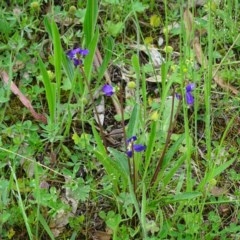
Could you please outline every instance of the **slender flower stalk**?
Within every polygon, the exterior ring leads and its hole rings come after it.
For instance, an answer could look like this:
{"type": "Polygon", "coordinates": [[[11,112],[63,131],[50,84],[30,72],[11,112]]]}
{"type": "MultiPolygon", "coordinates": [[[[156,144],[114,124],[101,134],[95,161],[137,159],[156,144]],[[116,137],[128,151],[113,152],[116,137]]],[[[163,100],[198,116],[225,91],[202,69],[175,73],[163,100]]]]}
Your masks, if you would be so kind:
{"type": "Polygon", "coordinates": [[[134,144],[134,143],[137,139],[137,137],[135,136],[130,137],[132,138],[127,139],[127,151],[126,153],[129,159],[129,166],[130,178],[131,178],[133,183],[134,191],[136,194],[137,182],[137,172],[135,159],[134,154],[134,152],[140,152],[145,150],[146,148],[146,146],[139,144],[134,144]],[[130,159],[130,157],[132,160],[132,165],[130,159]]]}
{"type": "MultiPolygon", "coordinates": [[[[97,119],[98,123],[100,123],[100,120],[99,115],[97,111],[96,104],[95,106],[93,95],[88,81],[87,80],[84,70],[82,66],[82,57],[87,56],[85,55],[89,54],[89,50],[87,49],[76,48],[69,51],[68,51],[67,55],[73,62],[75,66],[75,67],[79,66],[80,71],[86,84],[87,88],[89,92],[89,96],[90,96],[97,119]]],[[[105,149],[107,148],[105,136],[104,137],[104,132],[101,124],[99,124],[100,132],[100,134],[102,138],[105,149]]]]}

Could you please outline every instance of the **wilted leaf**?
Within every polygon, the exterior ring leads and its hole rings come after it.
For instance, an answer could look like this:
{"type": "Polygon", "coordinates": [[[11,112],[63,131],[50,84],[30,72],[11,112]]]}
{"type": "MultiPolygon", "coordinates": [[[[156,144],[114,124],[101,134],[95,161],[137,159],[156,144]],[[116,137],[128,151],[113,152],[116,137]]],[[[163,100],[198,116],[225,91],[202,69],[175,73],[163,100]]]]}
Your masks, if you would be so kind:
{"type": "Polygon", "coordinates": [[[50,227],[52,232],[55,237],[57,237],[63,232],[65,228],[64,228],[69,222],[69,218],[73,216],[73,214],[62,209],[58,211],[58,212],[53,219],[51,219],[49,226],[50,227]]]}
{"type": "Polygon", "coordinates": [[[216,197],[221,196],[227,193],[228,191],[226,188],[222,187],[213,186],[210,191],[211,193],[211,195],[216,196],[216,197]]]}
{"type": "Polygon", "coordinates": [[[133,48],[133,49],[137,49],[144,52],[144,53],[150,57],[152,61],[155,68],[159,68],[165,60],[162,56],[158,49],[154,47],[147,47],[144,45],[131,45],[129,46],[133,48]]]}
{"type": "Polygon", "coordinates": [[[93,240],[110,240],[112,235],[113,234],[111,234],[107,232],[100,231],[96,231],[93,236],[93,240]]]}
{"type": "Polygon", "coordinates": [[[97,114],[94,110],[94,117],[97,123],[101,125],[103,125],[104,121],[105,107],[105,102],[104,97],[101,97],[101,100],[99,104],[97,105],[96,106],[97,114]],[[99,122],[100,120],[100,124],[99,122]]]}

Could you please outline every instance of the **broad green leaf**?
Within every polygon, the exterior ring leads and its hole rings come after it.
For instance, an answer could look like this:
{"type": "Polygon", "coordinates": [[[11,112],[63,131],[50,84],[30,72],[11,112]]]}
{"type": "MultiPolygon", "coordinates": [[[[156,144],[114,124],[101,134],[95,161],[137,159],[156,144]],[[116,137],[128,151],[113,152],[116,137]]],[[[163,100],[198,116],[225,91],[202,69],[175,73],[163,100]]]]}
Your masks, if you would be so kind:
{"type": "Polygon", "coordinates": [[[114,162],[115,161],[116,161],[121,171],[121,175],[123,175],[126,179],[127,181],[127,177],[129,174],[128,159],[126,155],[126,153],[121,152],[113,148],[111,148],[109,147],[108,149],[111,154],[112,154],[114,162]]]}

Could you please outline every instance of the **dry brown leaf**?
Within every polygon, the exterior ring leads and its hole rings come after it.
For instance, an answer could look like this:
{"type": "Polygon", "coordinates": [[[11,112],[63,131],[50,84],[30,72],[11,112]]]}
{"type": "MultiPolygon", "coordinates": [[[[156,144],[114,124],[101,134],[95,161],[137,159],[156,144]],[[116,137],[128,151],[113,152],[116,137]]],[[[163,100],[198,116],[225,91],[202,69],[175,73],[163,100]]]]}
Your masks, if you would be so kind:
{"type": "Polygon", "coordinates": [[[101,100],[97,106],[96,104],[96,108],[97,114],[94,110],[93,113],[94,111],[94,117],[96,121],[99,125],[103,126],[104,122],[105,114],[105,101],[103,96],[101,96],[101,100]],[[100,123],[98,121],[99,119],[100,123]]]}
{"type": "Polygon", "coordinates": [[[42,122],[46,124],[47,122],[47,120],[45,116],[36,112],[31,104],[31,103],[26,96],[22,94],[22,93],[19,89],[15,84],[14,82],[9,82],[9,78],[8,74],[4,71],[0,71],[0,75],[3,81],[6,85],[10,84],[10,88],[13,93],[17,96],[22,103],[31,113],[33,117],[37,120],[42,122]]]}
{"type": "Polygon", "coordinates": [[[191,38],[193,35],[193,17],[191,13],[187,8],[184,13],[184,23],[186,31],[188,45],[190,42],[191,38]]]}
{"type": "Polygon", "coordinates": [[[149,82],[155,83],[158,82],[158,83],[161,82],[162,82],[162,76],[161,75],[158,75],[154,76],[146,78],[146,81],[149,82]]]}
{"type": "Polygon", "coordinates": [[[216,197],[221,196],[227,193],[228,191],[226,188],[214,186],[215,187],[212,187],[210,191],[211,193],[211,195],[216,196],[216,197]]]}
{"type": "Polygon", "coordinates": [[[93,236],[93,240],[110,240],[112,235],[107,232],[100,231],[96,231],[93,236]]]}
{"type": "Polygon", "coordinates": [[[49,226],[54,236],[57,237],[65,230],[65,226],[69,223],[69,218],[74,216],[73,214],[66,211],[62,209],[58,211],[58,212],[53,219],[51,219],[49,226]]]}
{"type": "Polygon", "coordinates": [[[199,42],[199,38],[197,37],[195,37],[193,41],[193,49],[195,53],[195,55],[199,64],[203,66],[205,68],[207,65],[207,60],[203,53],[201,46],[199,42]]]}
{"type": "Polygon", "coordinates": [[[147,46],[143,45],[140,45],[142,44],[136,45],[134,44],[129,46],[134,49],[136,49],[142,51],[143,51],[147,56],[148,54],[151,59],[153,63],[153,65],[155,68],[159,68],[165,61],[165,60],[161,54],[158,49],[152,46],[145,47],[147,46]]]}

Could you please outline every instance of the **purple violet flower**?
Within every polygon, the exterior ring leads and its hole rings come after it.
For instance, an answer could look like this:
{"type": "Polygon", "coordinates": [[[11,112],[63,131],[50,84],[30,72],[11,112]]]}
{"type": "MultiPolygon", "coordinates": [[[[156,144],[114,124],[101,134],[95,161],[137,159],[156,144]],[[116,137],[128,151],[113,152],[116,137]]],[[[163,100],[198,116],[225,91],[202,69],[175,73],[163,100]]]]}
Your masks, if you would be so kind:
{"type": "Polygon", "coordinates": [[[194,98],[192,94],[193,89],[194,91],[195,85],[194,83],[190,83],[192,84],[188,84],[186,87],[186,96],[185,94],[186,103],[190,106],[194,104],[194,98]]]}
{"type": "Polygon", "coordinates": [[[134,144],[134,141],[138,140],[137,139],[137,137],[135,136],[130,137],[132,138],[127,139],[127,156],[131,158],[133,154],[133,151],[140,152],[145,150],[146,148],[146,146],[139,144],[134,144]]]}
{"type": "Polygon", "coordinates": [[[86,56],[89,52],[89,50],[87,49],[76,48],[76,49],[69,50],[67,53],[67,55],[73,62],[75,66],[81,65],[82,64],[82,60],[79,58],[86,56]]]}
{"type": "Polygon", "coordinates": [[[114,93],[114,88],[109,84],[105,84],[102,88],[102,92],[107,96],[112,96],[114,93]]]}

